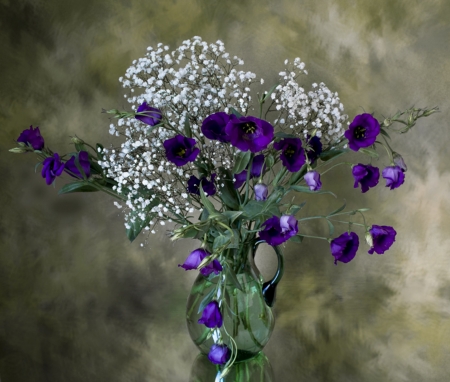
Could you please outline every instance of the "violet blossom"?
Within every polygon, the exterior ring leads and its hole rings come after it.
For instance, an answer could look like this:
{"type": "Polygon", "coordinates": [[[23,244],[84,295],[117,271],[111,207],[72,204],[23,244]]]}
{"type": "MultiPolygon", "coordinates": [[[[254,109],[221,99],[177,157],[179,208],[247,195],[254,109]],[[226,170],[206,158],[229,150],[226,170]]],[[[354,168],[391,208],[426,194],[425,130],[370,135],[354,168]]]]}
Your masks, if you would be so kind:
{"type": "Polygon", "coordinates": [[[199,324],[203,324],[209,328],[220,328],[223,323],[223,319],[220,310],[220,308],[217,301],[212,301],[207,304],[202,313],[202,317],[198,321],[199,324]]]}
{"type": "Polygon", "coordinates": [[[56,177],[61,175],[64,169],[65,165],[61,162],[58,154],[54,153],[52,157],[47,157],[43,162],[43,167],[41,173],[42,177],[46,179],[47,185],[51,185],[56,177]]]}
{"type": "Polygon", "coordinates": [[[226,134],[230,137],[230,141],[233,146],[236,147],[242,151],[250,151],[254,153],[264,150],[272,140],[274,135],[274,127],[267,121],[250,116],[237,118],[235,115],[231,115],[230,120],[227,124],[225,130],[226,134]]]}
{"type": "Polygon", "coordinates": [[[366,165],[359,163],[352,167],[352,174],[354,178],[354,188],[357,188],[359,183],[361,186],[362,193],[368,192],[369,188],[375,187],[378,184],[380,175],[378,168],[370,165],[366,165]]]}
{"type": "Polygon", "coordinates": [[[316,171],[309,171],[304,175],[304,179],[309,187],[311,191],[317,191],[321,189],[322,184],[320,178],[320,174],[316,171]]]}
{"type": "Polygon", "coordinates": [[[218,112],[208,116],[202,123],[201,130],[204,135],[211,140],[217,140],[225,143],[230,142],[230,138],[225,131],[225,127],[230,120],[230,115],[224,112],[218,112]]]}
{"type": "Polygon", "coordinates": [[[176,136],[163,142],[164,147],[166,152],[167,159],[179,167],[194,161],[200,152],[200,150],[195,147],[196,142],[195,139],[186,137],[181,135],[176,135],[176,136]]]}
{"type": "Polygon", "coordinates": [[[391,191],[392,190],[399,187],[404,183],[405,177],[404,173],[400,167],[398,166],[389,166],[384,168],[382,172],[382,176],[386,179],[386,187],[390,187],[391,191]]]}
{"type": "Polygon", "coordinates": [[[331,241],[330,245],[330,249],[332,254],[335,258],[334,263],[337,264],[337,260],[341,262],[346,263],[350,262],[355,256],[359,246],[359,238],[356,233],[352,232],[346,232],[331,241]]]}
{"type": "Polygon", "coordinates": [[[371,248],[368,253],[373,255],[374,251],[378,254],[382,254],[391,247],[395,240],[396,232],[393,227],[387,226],[383,226],[373,225],[369,231],[372,237],[373,244],[371,248]]]}
{"type": "Polygon", "coordinates": [[[322,144],[319,137],[317,136],[312,137],[311,139],[309,135],[307,137],[308,141],[307,142],[310,147],[307,150],[307,156],[310,162],[312,165],[322,152],[322,144]]]}
{"type": "Polygon", "coordinates": [[[18,136],[17,142],[21,142],[26,144],[28,143],[35,150],[41,150],[44,146],[44,139],[40,134],[40,132],[39,127],[33,128],[32,124],[29,129],[23,130],[19,137],[18,136]]]}
{"type": "MultiPolygon", "coordinates": [[[[89,178],[91,174],[90,173],[90,165],[89,156],[88,152],[84,151],[80,151],[78,154],[78,161],[86,177],[89,178]]],[[[76,156],[72,156],[65,164],[65,171],[73,177],[79,178],[83,179],[83,175],[80,172],[75,163],[76,156]]]]}
{"type": "Polygon", "coordinates": [[[260,201],[264,201],[267,199],[268,195],[268,187],[266,184],[262,183],[259,183],[254,186],[255,200],[260,201]]]}
{"type": "Polygon", "coordinates": [[[290,215],[283,215],[280,219],[276,215],[265,221],[262,225],[263,229],[259,233],[259,237],[264,240],[270,245],[274,246],[279,245],[285,242],[290,238],[298,233],[298,221],[294,216],[290,215]]]}
{"type": "Polygon", "coordinates": [[[220,345],[221,344],[213,344],[211,347],[208,355],[208,359],[214,364],[223,365],[230,359],[231,353],[230,349],[224,344],[220,345]]]}
{"type": "Polygon", "coordinates": [[[304,151],[301,140],[298,138],[285,138],[277,142],[273,145],[276,150],[281,150],[280,158],[284,166],[291,172],[298,172],[305,162],[305,158],[304,151]]]}
{"type": "Polygon", "coordinates": [[[357,151],[361,148],[368,147],[375,143],[376,138],[380,132],[380,126],[377,120],[370,114],[365,113],[363,114],[357,115],[349,126],[349,129],[345,131],[344,135],[348,140],[350,149],[357,151]]]}
{"type": "Polygon", "coordinates": [[[162,119],[162,115],[161,110],[158,109],[150,106],[144,101],[137,109],[137,113],[143,113],[146,115],[135,115],[135,118],[148,125],[153,126],[154,126],[160,123],[162,119]]]}
{"type": "MultiPolygon", "coordinates": [[[[183,268],[186,270],[192,270],[197,269],[200,264],[204,258],[211,255],[208,251],[202,248],[198,248],[191,252],[182,265],[179,264],[178,266],[183,268]]],[[[223,269],[220,263],[217,259],[215,259],[204,267],[200,269],[200,273],[204,276],[207,276],[212,273],[218,274],[223,269]]]]}
{"type": "Polygon", "coordinates": [[[200,183],[202,184],[202,188],[205,193],[207,196],[211,196],[215,194],[216,192],[216,188],[214,182],[216,175],[215,173],[211,175],[211,180],[209,180],[205,177],[201,177],[201,179],[199,179],[194,175],[192,175],[189,179],[187,183],[188,185],[187,189],[189,193],[193,194],[200,195],[200,193],[199,189],[200,183]]]}

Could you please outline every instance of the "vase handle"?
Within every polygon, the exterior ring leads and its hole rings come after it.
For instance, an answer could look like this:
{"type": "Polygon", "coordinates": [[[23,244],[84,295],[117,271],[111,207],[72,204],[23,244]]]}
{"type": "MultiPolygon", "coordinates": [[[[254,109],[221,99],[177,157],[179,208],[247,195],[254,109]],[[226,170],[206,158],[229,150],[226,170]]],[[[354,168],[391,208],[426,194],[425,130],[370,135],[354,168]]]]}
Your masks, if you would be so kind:
{"type": "MultiPolygon", "coordinates": [[[[281,249],[277,246],[271,247],[275,250],[277,257],[278,263],[277,270],[273,278],[268,281],[263,283],[262,288],[262,292],[264,299],[266,303],[269,307],[273,307],[275,302],[276,292],[276,288],[283,274],[284,268],[283,255],[281,249]]],[[[256,254],[256,250],[260,243],[265,243],[265,240],[260,240],[255,243],[253,250],[253,260],[256,254]]]]}

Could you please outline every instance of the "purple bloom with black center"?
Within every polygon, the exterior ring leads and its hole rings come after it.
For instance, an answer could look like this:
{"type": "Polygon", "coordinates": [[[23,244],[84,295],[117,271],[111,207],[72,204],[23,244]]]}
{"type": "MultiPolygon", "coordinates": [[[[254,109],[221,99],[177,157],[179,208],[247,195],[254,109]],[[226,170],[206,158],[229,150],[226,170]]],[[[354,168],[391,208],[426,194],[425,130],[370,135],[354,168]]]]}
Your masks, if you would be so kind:
{"type": "Polygon", "coordinates": [[[209,328],[220,328],[223,323],[223,319],[220,310],[220,308],[217,301],[213,301],[207,304],[202,313],[202,317],[198,321],[199,324],[203,324],[209,328]]]}
{"type": "Polygon", "coordinates": [[[213,364],[224,365],[230,359],[231,353],[230,349],[224,344],[221,345],[217,344],[213,344],[210,349],[208,356],[208,358],[213,364]]]}
{"type": "Polygon", "coordinates": [[[322,144],[319,137],[315,136],[311,138],[310,138],[309,134],[307,137],[308,141],[308,145],[311,147],[307,150],[307,156],[311,164],[315,163],[314,162],[319,156],[322,152],[322,144]]]}
{"type": "Polygon", "coordinates": [[[230,138],[227,134],[225,130],[226,126],[230,120],[230,115],[224,112],[218,112],[213,114],[212,114],[206,118],[202,123],[201,130],[204,135],[211,140],[217,140],[221,142],[226,142],[224,143],[230,142],[230,138]]]}
{"type": "Polygon", "coordinates": [[[61,162],[58,154],[54,153],[52,157],[47,157],[43,162],[43,167],[41,173],[42,177],[46,179],[47,185],[51,185],[56,177],[61,175],[64,169],[65,165],[61,162]]]}
{"type": "Polygon", "coordinates": [[[264,201],[267,199],[268,195],[268,187],[267,185],[262,183],[257,183],[254,188],[255,198],[257,201],[264,201]]]}
{"type": "MultiPolygon", "coordinates": [[[[78,160],[81,167],[83,171],[87,178],[90,177],[90,167],[89,156],[88,152],[84,151],[80,151],[78,154],[78,160]]],[[[76,156],[72,156],[65,164],[65,170],[67,173],[73,177],[79,178],[83,178],[82,174],[80,172],[75,163],[76,156]]]]}
{"type": "Polygon", "coordinates": [[[250,151],[254,153],[265,149],[272,140],[274,135],[274,127],[268,122],[251,116],[238,118],[234,115],[231,115],[225,129],[226,134],[230,137],[230,141],[233,146],[236,147],[242,151],[250,151]]]}
{"type": "Polygon", "coordinates": [[[320,174],[316,171],[308,171],[304,176],[304,178],[311,191],[319,191],[322,185],[320,178],[320,174]]]}
{"type": "Polygon", "coordinates": [[[266,221],[261,225],[265,228],[259,232],[259,237],[264,240],[270,245],[274,246],[282,244],[290,238],[298,233],[298,223],[297,219],[293,216],[289,215],[285,215],[280,218],[274,216],[266,221]]]}
{"type": "Polygon", "coordinates": [[[200,152],[200,150],[195,147],[196,142],[195,139],[186,137],[181,135],[178,135],[174,137],[163,142],[163,144],[166,151],[166,156],[168,160],[174,164],[179,167],[194,161],[200,152]]]}
{"type": "Polygon", "coordinates": [[[349,126],[349,129],[345,131],[344,135],[349,140],[349,146],[352,150],[357,151],[361,148],[368,147],[375,143],[376,138],[380,132],[380,126],[377,120],[370,114],[365,113],[363,114],[357,115],[349,126]]]}
{"type": "Polygon", "coordinates": [[[150,106],[145,102],[144,102],[137,108],[137,113],[142,113],[145,115],[135,115],[135,118],[148,125],[153,126],[157,125],[161,122],[162,116],[161,110],[158,109],[150,106]]]}
{"type": "Polygon", "coordinates": [[[39,127],[33,128],[33,126],[30,126],[30,128],[22,131],[22,132],[19,137],[18,136],[17,142],[21,142],[26,144],[28,143],[35,150],[41,150],[44,146],[44,139],[40,134],[40,132],[39,127]]]}
{"type": "Polygon", "coordinates": [[[382,176],[386,179],[386,187],[390,187],[391,190],[399,187],[404,183],[405,177],[404,173],[400,167],[398,166],[389,166],[385,168],[384,168],[382,172],[382,176]]]}
{"type": "Polygon", "coordinates": [[[274,148],[277,150],[281,150],[280,158],[284,166],[291,172],[298,172],[305,162],[305,158],[304,151],[301,140],[298,138],[286,138],[274,143],[274,148]]]}
{"type": "Polygon", "coordinates": [[[353,166],[352,170],[352,174],[355,180],[354,184],[354,188],[358,188],[358,183],[361,184],[362,193],[368,192],[369,188],[375,187],[378,184],[380,175],[378,168],[370,165],[365,165],[360,163],[353,166]]]}
{"type": "MultiPolygon", "coordinates": [[[[202,248],[199,248],[191,252],[183,264],[178,266],[183,268],[186,270],[192,270],[197,269],[201,262],[204,258],[211,255],[208,251],[202,248]]],[[[218,274],[223,269],[219,261],[215,259],[206,266],[200,269],[200,273],[205,276],[207,276],[212,273],[218,274]]]]}
{"type": "Polygon", "coordinates": [[[348,233],[346,232],[331,241],[330,246],[331,252],[335,259],[334,263],[337,264],[337,260],[341,262],[346,263],[350,262],[355,256],[359,246],[359,238],[356,233],[352,232],[348,233]]]}
{"type": "Polygon", "coordinates": [[[395,165],[399,167],[404,172],[408,171],[407,170],[407,167],[405,162],[401,155],[396,152],[393,152],[393,160],[395,165]]]}
{"type": "Polygon", "coordinates": [[[211,175],[211,179],[210,181],[205,177],[201,177],[203,178],[199,179],[194,175],[191,176],[188,181],[188,186],[187,188],[188,192],[193,194],[200,195],[200,193],[199,189],[200,183],[202,184],[202,188],[205,193],[207,196],[211,196],[215,194],[216,192],[216,188],[214,182],[216,175],[215,173],[211,175]]]}
{"type": "Polygon", "coordinates": [[[378,254],[382,254],[391,247],[395,240],[396,235],[396,231],[392,227],[388,226],[383,226],[373,225],[369,231],[372,236],[373,241],[373,245],[368,253],[373,255],[374,251],[378,254]]]}

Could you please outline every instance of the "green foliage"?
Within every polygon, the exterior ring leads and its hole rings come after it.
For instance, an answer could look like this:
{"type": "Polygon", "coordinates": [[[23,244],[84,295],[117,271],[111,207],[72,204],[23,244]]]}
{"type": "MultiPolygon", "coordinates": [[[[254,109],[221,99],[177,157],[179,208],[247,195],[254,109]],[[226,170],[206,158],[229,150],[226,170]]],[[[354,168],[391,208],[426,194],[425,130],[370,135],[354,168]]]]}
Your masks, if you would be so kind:
{"type": "Polygon", "coordinates": [[[63,186],[58,192],[58,194],[64,194],[78,192],[95,192],[100,190],[89,182],[87,181],[74,181],[76,182],[69,183],[63,186]]]}
{"type": "Polygon", "coordinates": [[[251,152],[249,151],[245,151],[247,152],[239,151],[235,157],[235,163],[232,172],[234,173],[232,174],[237,174],[243,171],[247,166],[249,162],[251,157],[251,152]]]}

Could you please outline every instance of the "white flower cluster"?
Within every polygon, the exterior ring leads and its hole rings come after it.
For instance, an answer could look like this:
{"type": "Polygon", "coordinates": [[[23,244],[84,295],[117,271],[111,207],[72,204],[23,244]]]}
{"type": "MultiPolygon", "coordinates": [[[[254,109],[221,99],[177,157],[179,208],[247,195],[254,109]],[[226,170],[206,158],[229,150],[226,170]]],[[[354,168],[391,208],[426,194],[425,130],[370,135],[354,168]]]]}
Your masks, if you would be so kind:
{"type": "Polygon", "coordinates": [[[342,135],[344,129],[342,124],[347,120],[348,116],[343,113],[344,109],[337,92],[332,93],[322,81],[319,85],[312,83],[312,89],[308,92],[298,84],[297,79],[301,74],[307,74],[304,63],[298,57],[291,64],[287,59],[284,64],[289,66],[289,68],[279,73],[281,79],[281,83],[271,95],[275,108],[279,113],[276,121],[281,129],[292,129],[305,138],[314,131],[317,136],[321,138],[323,144],[329,143],[342,135]]]}

